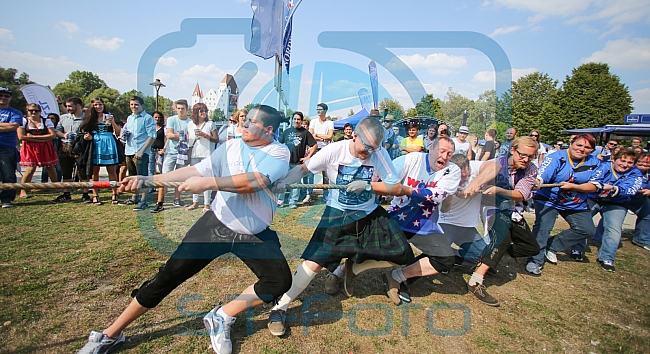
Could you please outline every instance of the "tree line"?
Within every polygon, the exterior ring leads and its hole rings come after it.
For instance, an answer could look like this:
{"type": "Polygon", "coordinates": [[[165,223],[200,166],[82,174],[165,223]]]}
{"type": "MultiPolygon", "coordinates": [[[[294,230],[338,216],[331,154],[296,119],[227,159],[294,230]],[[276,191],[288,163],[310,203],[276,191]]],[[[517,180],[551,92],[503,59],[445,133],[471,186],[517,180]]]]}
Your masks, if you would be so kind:
{"type": "MultiPolygon", "coordinates": [[[[488,128],[495,128],[499,139],[505,139],[505,130],[512,125],[523,135],[535,128],[541,132],[542,141],[549,142],[562,138],[561,130],[594,127],[609,124],[622,124],[624,115],[631,113],[633,100],[627,86],[620,82],[620,77],[611,73],[608,63],[586,63],[572,70],[559,85],[559,81],[542,72],[534,72],[513,81],[511,89],[498,98],[494,89],[486,91],[475,100],[470,99],[449,88],[444,98],[437,98],[430,94],[423,97],[414,107],[406,109],[395,99],[385,99],[379,102],[380,111],[387,110],[396,120],[416,116],[429,116],[444,120],[457,128],[462,124],[463,114],[467,112],[467,127],[481,139],[488,128]]],[[[135,94],[144,98],[146,112],[153,112],[155,105],[155,97],[143,95],[135,90],[122,93],[108,86],[99,76],[88,71],[73,71],[66,80],[55,85],[53,92],[64,98],[79,97],[88,105],[93,97],[103,98],[109,111],[122,120],[130,114],[129,98],[135,94]]],[[[0,67],[0,86],[8,86],[14,93],[11,106],[24,111],[26,103],[19,88],[31,82],[27,73],[18,73],[17,69],[0,67]]],[[[158,108],[167,116],[172,115],[172,100],[163,96],[159,96],[158,108]]],[[[228,118],[218,109],[212,113],[212,119],[219,121],[228,118]]]]}

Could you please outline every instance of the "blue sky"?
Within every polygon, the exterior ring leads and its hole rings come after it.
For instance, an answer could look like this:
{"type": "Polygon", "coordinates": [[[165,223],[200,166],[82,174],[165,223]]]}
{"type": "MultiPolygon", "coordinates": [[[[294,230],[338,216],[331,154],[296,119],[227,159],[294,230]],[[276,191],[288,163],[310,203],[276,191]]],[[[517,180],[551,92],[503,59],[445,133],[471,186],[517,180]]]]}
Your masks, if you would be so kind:
{"type": "MultiPolygon", "coordinates": [[[[514,0],[464,1],[380,1],[303,0],[294,17],[291,62],[295,69],[289,91],[291,108],[315,114],[315,103],[322,99],[340,102],[332,114],[346,117],[349,109],[360,110],[358,101],[351,98],[360,87],[371,88],[365,77],[369,58],[341,49],[323,48],[318,41],[320,33],[331,31],[465,31],[478,32],[494,40],[505,52],[510,62],[514,79],[535,71],[545,72],[560,82],[576,67],[587,61],[607,62],[633,95],[634,113],[650,113],[650,3],[646,0],[558,0],[536,1],[514,0]],[[312,91],[315,68],[324,67],[323,87],[312,91]]],[[[164,0],[153,2],[115,1],[111,2],[51,1],[38,0],[33,2],[10,2],[3,5],[3,20],[0,24],[0,67],[12,67],[28,73],[33,81],[54,86],[74,70],[91,70],[120,92],[136,88],[136,74],[142,53],[156,39],[168,33],[178,31],[183,20],[189,18],[251,18],[250,0],[191,1],[186,3],[164,0]]],[[[240,105],[264,96],[263,88],[273,77],[273,62],[259,59],[245,51],[242,35],[200,35],[194,47],[174,49],[164,54],[156,66],[155,75],[167,85],[160,94],[173,99],[189,98],[197,82],[205,93],[211,88],[216,89],[225,74],[236,72],[246,61],[257,65],[258,73],[241,92],[240,105]]],[[[428,93],[443,99],[449,87],[473,100],[486,90],[495,88],[494,68],[485,53],[473,49],[421,48],[387,48],[410,68],[428,93]]],[[[380,99],[390,96],[399,100],[407,108],[415,106],[402,84],[380,64],[378,72],[382,89],[380,99]]],[[[355,39],[351,36],[345,40],[354,43],[355,39]]]]}

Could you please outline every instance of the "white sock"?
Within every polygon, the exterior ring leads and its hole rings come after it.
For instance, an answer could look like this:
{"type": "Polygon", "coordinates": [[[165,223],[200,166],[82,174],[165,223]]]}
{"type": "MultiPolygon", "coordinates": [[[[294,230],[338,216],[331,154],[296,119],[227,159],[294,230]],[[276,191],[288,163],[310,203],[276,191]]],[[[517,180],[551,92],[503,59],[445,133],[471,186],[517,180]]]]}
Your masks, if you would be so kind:
{"type": "Polygon", "coordinates": [[[293,276],[291,288],[282,296],[273,310],[281,309],[282,310],[287,311],[289,304],[299,295],[306,288],[317,273],[314,272],[308,268],[305,262],[302,262],[298,267],[293,276]]]}
{"type": "Polygon", "coordinates": [[[344,273],[343,266],[341,265],[339,265],[333,273],[333,274],[339,278],[343,278],[344,277],[344,273]]]}
{"type": "Polygon", "coordinates": [[[468,282],[468,283],[470,286],[474,286],[477,284],[482,284],[483,282],[483,275],[477,274],[479,273],[474,272],[468,282]]]}
{"type": "Polygon", "coordinates": [[[221,307],[217,310],[217,314],[224,318],[224,322],[228,324],[231,324],[235,322],[236,318],[237,317],[230,316],[226,314],[223,310],[223,307],[221,307]]]}
{"type": "Polygon", "coordinates": [[[401,267],[397,269],[392,271],[391,275],[393,279],[399,282],[400,283],[405,282],[407,279],[404,275],[401,267]]]}

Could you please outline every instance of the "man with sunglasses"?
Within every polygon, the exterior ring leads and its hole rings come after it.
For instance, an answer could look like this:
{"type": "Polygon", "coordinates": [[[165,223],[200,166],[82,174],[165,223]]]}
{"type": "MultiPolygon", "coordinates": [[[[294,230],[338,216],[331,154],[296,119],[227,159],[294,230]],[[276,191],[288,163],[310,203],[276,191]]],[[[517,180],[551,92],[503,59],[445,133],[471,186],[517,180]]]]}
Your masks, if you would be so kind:
{"type": "MultiPolygon", "coordinates": [[[[310,173],[325,172],[336,186],[347,185],[347,189],[332,189],[319,224],[302,256],[305,261],[300,264],[294,274],[291,287],[281,298],[271,312],[268,327],[273,335],[280,336],[285,333],[285,314],[291,302],[301,294],[320,270],[324,268],[333,271],[338,267],[342,259],[347,258],[345,271],[339,268],[338,273],[330,274],[325,283],[325,291],[330,294],[338,292],[340,280],[344,277],[343,272],[352,273],[353,263],[359,264],[365,261],[386,261],[398,264],[406,264],[412,261],[414,257],[408,241],[397,223],[378,202],[375,193],[401,195],[412,189],[399,184],[399,177],[386,150],[382,145],[384,130],[380,121],[370,116],[363,119],[357,124],[352,140],[345,140],[333,143],[325,147],[302,165],[294,168],[275,187],[281,191],[284,184],[294,183],[310,173]],[[374,182],[380,178],[383,182],[374,182]]],[[[352,289],[346,284],[346,291],[349,295],[352,289]]],[[[352,278],[346,275],[346,279],[352,278]]]]}
{"type": "MultiPolygon", "coordinates": [[[[9,88],[0,86],[0,180],[4,183],[17,183],[16,172],[18,152],[16,148],[17,144],[17,129],[23,124],[23,114],[19,111],[9,106],[12,96],[12,92],[9,88]]],[[[2,208],[9,208],[14,206],[13,201],[15,200],[16,190],[4,190],[0,193],[0,197],[2,204],[2,208]]]]}
{"type": "Polygon", "coordinates": [[[595,155],[599,160],[604,161],[609,161],[614,152],[614,150],[618,147],[618,143],[615,139],[610,139],[606,144],[605,146],[597,146],[592,155],[595,155]]]}
{"type": "MultiPolygon", "coordinates": [[[[281,248],[277,233],[269,228],[276,210],[276,203],[268,186],[286,174],[290,154],[285,146],[274,141],[275,133],[281,121],[280,114],[272,107],[262,105],[254,108],[248,113],[241,139],[231,139],[197,165],[184,167],[167,173],[154,176],[131,176],[123,181],[127,190],[139,191],[144,181],[169,181],[184,182],[178,189],[193,193],[202,193],[207,190],[213,190],[217,193],[212,203],[212,210],[202,215],[188,231],[178,247],[157,273],[132,293],[133,299],[119,317],[105,331],[91,331],[88,342],[78,353],[82,354],[109,353],[125,342],[124,330],[135,320],[156,306],[177,287],[209,265],[211,261],[227,253],[232,253],[239,258],[251,269],[258,279],[256,283],[248,286],[237,298],[225,305],[215,307],[203,318],[214,352],[222,354],[232,353],[230,334],[237,315],[248,308],[276,301],[291,285],[291,272],[281,248]]],[[[216,277],[214,281],[223,283],[224,279],[216,277]]]]}

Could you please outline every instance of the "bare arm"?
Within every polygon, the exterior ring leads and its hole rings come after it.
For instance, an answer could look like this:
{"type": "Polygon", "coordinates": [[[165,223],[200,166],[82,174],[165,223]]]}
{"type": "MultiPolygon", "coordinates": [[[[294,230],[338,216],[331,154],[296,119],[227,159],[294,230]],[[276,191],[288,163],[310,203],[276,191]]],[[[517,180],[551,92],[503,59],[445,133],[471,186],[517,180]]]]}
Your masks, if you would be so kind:
{"type": "Polygon", "coordinates": [[[15,131],[20,127],[19,123],[14,122],[12,123],[0,123],[0,132],[10,132],[15,131]]]}
{"type": "Polygon", "coordinates": [[[174,140],[178,141],[180,138],[179,134],[175,134],[173,128],[166,128],[166,132],[165,137],[168,139],[174,140]]]}

